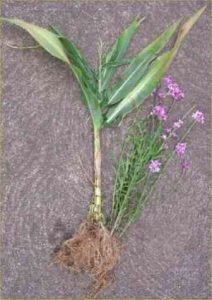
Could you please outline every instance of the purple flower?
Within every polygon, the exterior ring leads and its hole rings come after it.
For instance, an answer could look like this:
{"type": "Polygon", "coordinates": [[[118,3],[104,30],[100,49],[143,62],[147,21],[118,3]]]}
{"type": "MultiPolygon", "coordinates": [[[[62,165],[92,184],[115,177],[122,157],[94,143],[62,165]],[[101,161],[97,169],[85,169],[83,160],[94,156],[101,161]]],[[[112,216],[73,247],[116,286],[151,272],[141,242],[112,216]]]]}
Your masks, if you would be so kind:
{"type": "Polygon", "coordinates": [[[184,98],[184,94],[180,88],[178,84],[174,83],[172,78],[171,76],[167,76],[163,78],[163,81],[165,86],[168,90],[168,94],[172,96],[171,97],[175,100],[180,100],[184,98]]]}
{"type": "Polygon", "coordinates": [[[205,120],[204,114],[201,112],[197,110],[196,112],[192,114],[192,118],[197,122],[203,124],[204,124],[205,120]]]}
{"type": "Polygon", "coordinates": [[[184,172],[185,171],[188,169],[189,169],[190,165],[190,163],[184,159],[181,161],[181,168],[184,172]]]}
{"type": "Polygon", "coordinates": [[[183,99],[184,98],[184,94],[178,85],[179,84],[173,83],[169,83],[167,87],[168,87],[169,92],[168,92],[174,100],[178,101],[183,99]]]}
{"type": "Polygon", "coordinates": [[[149,169],[151,173],[156,173],[160,172],[161,162],[157,160],[151,160],[149,165],[149,169]]]}
{"type": "Polygon", "coordinates": [[[172,77],[169,75],[170,76],[165,76],[163,79],[163,81],[166,87],[169,87],[167,86],[173,83],[172,77]]]}
{"type": "Polygon", "coordinates": [[[176,155],[180,157],[184,155],[186,150],[186,143],[178,143],[175,148],[175,151],[176,155]]]}
{"type": "Polygon", "coordinates": [[[155,106],[152,111],[151,114],[151,115],[155,115],[161,120],[166,121],[167,119],[167,115],[164,107],[162,106],[158,106],[160,105],[156,106],[155,106]]]}
{"type": "Polygon", "coordinates": [[[177,130],[178,129],[183,125],[183,121],[180,119],[176,122],[174,122],[173,127],[173,129],[177,130]]]}

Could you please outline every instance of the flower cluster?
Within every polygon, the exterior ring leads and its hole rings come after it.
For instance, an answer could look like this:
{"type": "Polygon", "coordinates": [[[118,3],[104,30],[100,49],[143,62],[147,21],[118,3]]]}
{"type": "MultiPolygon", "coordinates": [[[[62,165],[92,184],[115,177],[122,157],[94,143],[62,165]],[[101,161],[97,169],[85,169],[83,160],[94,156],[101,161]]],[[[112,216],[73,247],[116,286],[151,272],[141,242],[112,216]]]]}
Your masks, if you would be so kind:
{"type": "Polygon", "coordinates": [[[184,97],[184,93],[176,82],[175,83],[170,75],[165,77],[164,76],[161,86],[154,91],[153,94],[156,99],[160,100],[164,99],[167,95],[170,95],[171,96],[173,100],[179,101],[183,99],[184,97]]]}
{"type": "Polygon", "coordinates": [[[167,86],[167,87],[173,83],[172,77],[169,75],[167,77],[166,75],[163,79],[163,83],[164,81],[165,86],[167,86]]]}
{"type": "Polygon", "coordinates": [[[181,162],[181,167],[182,171],[186,171],[188,168],[189,170],[189,168],[191,164],[184,159],[182,159],[181,162]]]}
{"type": "Polygon", "coordinates": [[[157,116],[159,119],[160,120],[165,121],[167,120],[167,116],[165,108],[162,106],[159,105],[155,106],[150,114],[153,115],[157,116]]]}
{"type": "Polygon", "coordinates": [[[176,130],[180,128],[181,128],[182,124],[183,126],[183,122],[180,118],[177,122],[174,122],[173,127],[174,130],[176,130]]]}
{"type": "MultiPolygon", "coordinates": [[[[161,136],[164,151],[168,149],[173,152],[180,161],[181,169],[183,171],[187,170],[190,166],[190,162],[185,159],[185,156],[187,148],[187,144],[180,138],[178,130],[184,125],[184,119],[179,119],[174,122],[172,126],[165,128],[161,136]],[[171,137],[175,139],[173,148],[169,146],[169,141],[171,137]]],[[[174,82],[171,76],[167,76],[163,78],[163,83],[153,92],[154,98],[154,104],[155,100],[159,100],[159,104],[166,96],[171,96],[174,101],[178,101],[184,99],[184,94],[177,83],[174,82]]],[[[150,115],[155,116],[162,121],[166,121],[168,117],[168,113],[170,112],[170,108],[166,110],[165,106],[160,104],[153,107],[152,111],[151,111],[150,115]]],[[[157,159],[152,159],[149,164],[149,171],[152,173],[156,173],[160,172],[161,167],[162,163],[157,159]]],[[[194,121],[196,123],[204,124],[205,120],[204,114],[198,110],[192,114],[191,117],[194,121]]]]}
{"type": "Polygon", "coordinates": [[[197,110],[196,112],[192,114],[192,118],[198,123],[204,124],[205,120],[204,115],[203,113],[197,110]]]}
{"type": "Polygon", "coordinates": [[[158,160],[151,160],[149,165],[149,169],[151,173],[156,173],[160,172],[161,162],[158,160]]]}
{"type": "Polygon", "coordinates": [[[175,150],[176,154],[178,157],[182,157],[185,153],[187,145],[186,143],[177,143],[176,147],[175,145],[175,150]]]}
{"type": "Polygon", "coordinates": [[[174,100],[178,101],[183,99],[184,98],[184,94],[182,90],[180,88],[178,84],[174,82],[173,81],[171,77],[172,76],[168,76],[164,78],[164,83],[167,89],[168,93],[168,95],[170,95],[174,100]]]}

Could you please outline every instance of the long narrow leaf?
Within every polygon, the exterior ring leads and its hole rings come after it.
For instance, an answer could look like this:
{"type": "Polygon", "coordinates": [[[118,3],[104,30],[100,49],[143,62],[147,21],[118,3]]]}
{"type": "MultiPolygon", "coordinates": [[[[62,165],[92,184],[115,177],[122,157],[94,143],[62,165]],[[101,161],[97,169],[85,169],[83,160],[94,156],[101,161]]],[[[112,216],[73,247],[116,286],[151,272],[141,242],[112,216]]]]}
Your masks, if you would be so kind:
{"type": "Polygon", "coordinates": [[[97,85],[93,70],[91,68],[83,56],[73,42],[66,37],[58,30],[54,27],[52,27],[53,31],[57,34],[67,54],[70,59],[70,68],[74,74],[81,88],[82,92],[84,96],[84,103],[89,110],[93,121],[93,123],[96,128],[100,128],[102,124],[103,120],[102,114],[97,96],[97,85]]]}
{"type": "Polygon", "coordinates": [[[88,108],[92,118],[93,124],[95,128],[101,128],[103,121],[102,110],[101,112],[100,106],[98,100],[96,96],[88,86],[86,86],[86,85],[82,79],[82,74],[81,70],[77,67],[73,65],[70,64],[70,68],[74,74],[80,86],[83,93],[85,99],[85,103],[88,108]]]}
{"type": "Polygon", "coordinates": [[[143,77],[141,81],[118,105],[113,108],[110,109],[107,115],[107,118],[106,123],[109,124],[113,122],[116,118],[124,117],[126,114],[130,112],[139,105],[144,102],[144,101],[150,94],[158,84],[160,80],[164,75],[166,71],[165,67],[167,63],[167,62],[171,57],[171,52],[169,51],[156,60],[148,72],[146,76],[143,77]]]}
{"type": "Polygon", "coordinates": [[[180,21],[178,21],[173,24],[166,30],[157,38],[141,51],[137,54],[125,71],[122,79],[114,88],[110,98],[108,101],[108,105],[114,104],[118,102],[122,99],[132,90],[148,69],[150,62],[155,59],[157,55],[166,45],[175,32],[179,25],[180,21]]]}
{"type": "Polygon", "coordinates": [[[57,34],[59,39],[62,44],[67,55],[70,59],[71,64],[73,64],[79,68],[81,70],[84,81],[92,90],[95,94],[97,91],[97,82],[94,71],[92,69],[88,63],[85,58],[80,52],[76,45],[68,38],[57,29],[56,28],[52,26],[52,30],[57,34]]]}
{"type": "Polygon", "coordinates": [[[114,122],[118,118],[123,118],[126,114],[130,112],[141,104],[152,92],[155,89],[162,78],[163,77],[178,51],[181,44],[185,37],[204,11],[206,7],[199,10],[186,22],[182,25],[180,27],[177,38],[174,45],[172,49],[168,51],[163,54],[153,62],[148,72],[131,92],[120,102],[108,111],[106,118],[106,124],[110,124],[114,122]]]}
{"type": "Polygon", "coordinates": [[[15,25],[19,26],[25,30],[35,39],[37,43],[49,53],[53,56],[69,64],[69,60],[58,37],[53,32],[49,31],[46,29],[30,23],[14,18],[10,19],[6,18],[0,18],[3,20],[11,23],[15,25]]]}
{"type": "MultiPolygon", "coordinates": [[[[118,63],[123,57],[128,48],[129,44],[135,33],[140,24],[144,19],[143,17],[141,20],[135,20],[131,23],[129,27],[124,30],[120,35],[115,43],[112,47],[111,49],[106,55],[104,59],[103,64],[105,65],[109,63],[114,63],[112,62],[118,63]]],[[[101,80],[102,82],[101,91],[102,91],[108,87],[109,82],[112,78],[116,70],[115,68],[105,67],[102,71],[101,76],[102,76],[101,80]]]]}
{"type": "Polygon", "coordinates": [[[75,65],[70,61],[67,55],[67,51],[60,40],[58,35],[46,29],[33,24],[28,23],[24,21],[17,19],[12,19],[2,18],[2,20],[7,21],[15,25],[19,26],[29,32],[33,38],[37,41],[40,46],[42,47],[53,56],[67,63],[73,72],[79,83],[85,98],[86,105],[88,107],[92,117],[94,126],[100,128],[102,123],[102,113],[97,99],[91,88],[86,80],[85,71],[83,74],[84,68],[83,70],[84,65],[82,65],[84,62],[77,51],[72,46],[72,51],[79,61],[77,65],[75,59],[75,65]]]}

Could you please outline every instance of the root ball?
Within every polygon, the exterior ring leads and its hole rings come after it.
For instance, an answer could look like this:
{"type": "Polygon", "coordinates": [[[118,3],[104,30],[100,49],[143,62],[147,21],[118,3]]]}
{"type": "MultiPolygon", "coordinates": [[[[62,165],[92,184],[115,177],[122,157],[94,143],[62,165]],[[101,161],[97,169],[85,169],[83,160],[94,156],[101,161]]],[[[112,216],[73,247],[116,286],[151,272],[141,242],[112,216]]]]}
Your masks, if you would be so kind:
{"type": "Polygon", "coordinates": [[[78,232],[72,238],[65,241],[62,245],[58,252],[55,254],[54,259],[55,262],[65,267],[77,272],[86,272],[92,276],[93,281],[90,287],[90,294],[94,295],[101,290],[112,283],[112,276],[114,268],[119,262],[122,246],[115,236],[111,235],[111,233],[102,225],[93,223],[86,221],[81,224],[78,232]]]}

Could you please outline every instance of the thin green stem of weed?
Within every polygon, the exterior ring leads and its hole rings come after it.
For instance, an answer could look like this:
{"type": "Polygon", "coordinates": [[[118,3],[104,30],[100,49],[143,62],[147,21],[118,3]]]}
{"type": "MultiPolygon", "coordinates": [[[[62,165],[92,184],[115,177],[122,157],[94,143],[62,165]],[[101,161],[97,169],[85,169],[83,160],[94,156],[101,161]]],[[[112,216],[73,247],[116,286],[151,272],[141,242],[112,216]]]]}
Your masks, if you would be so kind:
{"type": "MultiPolygon", "coordinates": [[[[120,157],[116,174],[115,185],[113,193],[112,208],[110,225],[112,234],[116,232],[121,238],[131,224],[139,218],[141,213],[151,198],[156,186],[162,175],[165,171],[169,163],[175,154],[175,147],[173,147],[170,153],[165,152],[164,142],[161,137],[164,128],[164,124],[161,120],[153,133],[152,130],[152,125],[149,126],[153,121],[150,115],[144,121],[136,123],[130,128],[124,141],[120,157]],[[160,174],[156,175],[151,174],[147,168],[148,164],[151,160],[160,159],[163,163],[161,169],[160,174]],[[156,177],[154,181],[151,180],[155,177],[156,177]]],[[[178,142],[183,142],[197,121],[192,121],[183,135],[178,142]]],[[[183,121],[190,113],[195,108],[193,107],[187,111],[182,118],[183,121]]]]}

